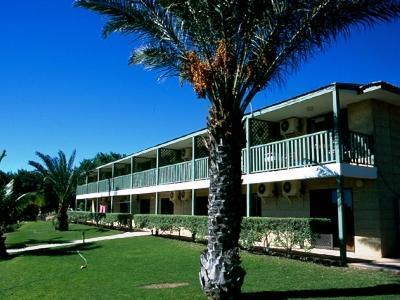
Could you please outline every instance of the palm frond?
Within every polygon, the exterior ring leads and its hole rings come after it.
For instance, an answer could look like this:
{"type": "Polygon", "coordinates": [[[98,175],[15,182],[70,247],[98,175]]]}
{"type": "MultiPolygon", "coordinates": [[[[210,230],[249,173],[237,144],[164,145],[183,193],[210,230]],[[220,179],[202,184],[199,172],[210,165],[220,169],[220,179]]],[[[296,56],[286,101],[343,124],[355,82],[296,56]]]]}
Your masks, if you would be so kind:
{"type": "Polygon", "coordinates": [[[3,160],[6,155],[6,150],[3,150],[1,154],[0,155],[0,162],[3,160]]]}
{"type": "MultiPolygon", "coordinates": [[[[185,31],[182,20],[172,15],[168,9],[164,7],[154,0],[125,1],[101,0],[76,0],[75,6],[86,8],[110,17],[103,28],[103,35],[106,37],[113,33],[131,34],[144,43],[144,45],[149,45],[154,49],[161,45],[160,52],[165,48],[169,48],[182,61],[188,51],[187,44],[189,37],[185,31]]],[[[154,60],[144,60],[130,59],[130,64],[139,62],[150,68],[155,68],[154,60]],[[147,61],[153,64],[147,65],[147,61]]],[[[165,69],[167,63],[165,61],[159,69],[165,69]]],[[[176,61],[169,67],[176,68],[176,61]]]]}
{"type": "Polygon", "coordinates": [[[43,180],[49,184],[56,195],[61,206],[69,204],[67,202],[71,200],[75,192],[77,182],[79,174],[78,170],[73,167],[74,162],[76,155],[76,151],[74,150],[68,160],[63,150],[58,152],[58,156],[54,157],[38,152],[36,152],[37,156],[41,159],[42,163],[31,161],[28,163],[32,166],[43,176],[43,180]]]}

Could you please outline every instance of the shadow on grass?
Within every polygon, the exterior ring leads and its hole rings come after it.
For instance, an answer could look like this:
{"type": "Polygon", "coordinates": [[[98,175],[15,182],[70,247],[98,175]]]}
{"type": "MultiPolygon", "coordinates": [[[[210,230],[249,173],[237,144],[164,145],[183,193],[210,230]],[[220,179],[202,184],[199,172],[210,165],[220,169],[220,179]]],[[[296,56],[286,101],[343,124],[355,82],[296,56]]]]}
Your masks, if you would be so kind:
{"type": "Polygon", "coordinates": [[[274,299],[303,298],[311,298],[316,297],[321,298],[352,297],[378,296],[393,295],[400,295],[400,284],[386,284],[384,285],[380,285],[368,287],[352,288],[315,289],[309,290],[276,291],[267,291],[247,293],[243,293],[242,299],[246,300],[261,299],[274,299]]]}
{"type": "Polygon", "coordinates": [[[101,248],[101,246],[97,244],[93,243],[84,243],[86,244],[81,244],[62,247],[53,248],[45,249],[40,249],[36,250],[17,253],[10,254],[8,258],[8,259],[12,259],[16,257],[23,256],[62,256],[77,255],[77,250],[82,251],[88,251],[96,249],[101,248]]]}
{"type": "MultiPolygon", "coordinates": [[[[7,248],[10,249],[19,249],[35,245],[48,244],[58,244],[71,242],[73,240],[79,240],[83,238],[80,234],[79,236],[68,238],[66,238],[62,236],[57,236],[47,239],[29,239],[22,242],[17,243],[13,243],[7,244],[7,248]]],[[[107,229],[101,228],[88,228],[86,229],[69,229],[68,231],[78,232],[82,233],[83,232],[87,233],[88,232],[103,233],[111,230],[107,229]]],[[[91,236],[89,237],[85,237],[87,238],[91,238],[91,236]]]]}
{"type": "Polygon", "coordinates": [[[70,242],[72,240],[67,239],[63,239],[60,235],[60,237],[56,237],[49,239],[45,240],[41,239],[29,239],[23,242],[19,243],[15,243],[7,244],[7,248],[12,249],[19,249],[29,247],[34,245],[49,244],[58,244],[70,242]]]}
{"type": "Polygon", "coordinates": [[[99,232],[106,232],[111,230],[112,229],[97,227],[94,227],[90,228],[82,229],[76,228],[77,229],[69,228],[68,232],[69,231],[86,232],[90,231],[99,232]]]}

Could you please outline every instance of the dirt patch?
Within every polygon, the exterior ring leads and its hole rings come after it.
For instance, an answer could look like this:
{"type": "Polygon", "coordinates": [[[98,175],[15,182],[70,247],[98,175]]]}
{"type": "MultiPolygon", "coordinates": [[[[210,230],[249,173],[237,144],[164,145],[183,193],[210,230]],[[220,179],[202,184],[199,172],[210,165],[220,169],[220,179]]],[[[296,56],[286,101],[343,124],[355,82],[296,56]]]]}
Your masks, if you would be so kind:
{"type": "Polygon", "coordinates": [[[180,287],[187,286],[189,285],[189,283],[183,282],[179,283],[168,283],[152,284],[150,285],[142,286],[142,288],[149,289],[168,289],[180,287]]]}

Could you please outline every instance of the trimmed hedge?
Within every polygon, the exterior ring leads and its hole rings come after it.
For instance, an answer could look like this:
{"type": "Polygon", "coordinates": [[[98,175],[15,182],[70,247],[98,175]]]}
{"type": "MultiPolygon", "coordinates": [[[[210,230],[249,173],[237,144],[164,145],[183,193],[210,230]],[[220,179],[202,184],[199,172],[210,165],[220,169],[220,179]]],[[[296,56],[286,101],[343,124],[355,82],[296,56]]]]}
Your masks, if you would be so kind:
{"type": "MultiPolygon", "coordinates": [[[[331,220],[327,219],[307,218],[282,218],[260,217],[246,217],[242,219],[240,240],[241,246],[247,249],[254,247],[255,243],[264,241],[264,247],[268,252],[272,245],[282,248],[286,251],[288,255],[291,255],[293,247],[299,247],[309,251],[313,241],[318,235],[319,229],[328,226],[331,220]]],[[[134,215],[134,219],[135,227],[153,229],[157,231],[169,231],[185,229],[192,233],[192,238],[199,240],[204,239],[207,235],[207,216],[168,215],[134,215]]]]}
{"type": "Polygon", "coordinates": [[[253,247],[256,242],[264,242],[265,251],[270,251],[271,245],[282,248],[291,256],[293,248],[297,246],[305,250],[310,250],[314,240],[318,237],[318,232],[320,232],[320,228],[326,228],[330,223],[330,219],[306,218],[281,218],[259,217],[251,217],[247,218],[243,218],[241,226],[241,234],[240,238],[242,247],[249,249],[253,247]]]}
{"type": "Polygon", "coordinates": [[[98,213],[74,211],[75,212],[68,212],[69,222],[76,223],[83,223],[83,224],[91,222],[95,222],[97,226],[100,224],[104,226],[110,226],[112,229],[116,224],[120,227],[125,227],[132,228],[132,221],[133,217],[132,214],[126,213],[98,213]]]}
{"type": "MultiPolygon", "coordinates": [[[[318,236],[318,232],[324,232],[330,228],[330,219],[304,218],[283,218],[261,217],[244,217],[241,224],[240,245],[246,249],[250,249],[254,247],[256,243],[264,242],[265,251],[270,251],[272,246],[282,248],[290,257],[294,247],[299,247],[305,250],[309,250],[312,246],[313,242],[318,236]]],[[[175,215],[155,215],[141,214],[133,215],[126,213],[111,213],[103,214],[87,212],[68,212],[69,222],[80,223],[94,222],[98,225],[111,226],[119,225],[131,228],[132,217],[136,228],[142,228],[153,229],[156,233],[161,232],[188,230],[192,235],[192,240],[205,240],[208,233],[207,220],[207,216],[175,215]]]]}
{"type": "Polygon", "coordinates": [[[134,215],[134,219],[135,227],[142,228],[155,229],[157,233],[159,231],[179,231],[183,229],[190,231],[194,240],[199,240],[204,239],[207,235],[207,216],[176,215],[145,215],[138,214],[134,215]]]}

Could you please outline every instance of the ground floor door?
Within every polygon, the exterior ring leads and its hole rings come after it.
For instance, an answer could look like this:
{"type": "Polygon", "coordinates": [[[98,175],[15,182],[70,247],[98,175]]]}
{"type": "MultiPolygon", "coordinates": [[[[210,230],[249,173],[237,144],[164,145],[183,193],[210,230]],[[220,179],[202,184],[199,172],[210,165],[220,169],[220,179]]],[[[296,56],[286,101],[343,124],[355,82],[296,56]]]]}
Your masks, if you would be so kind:
{"type": "MultiPolygon", "coordinates": [[[[338,228],[338,218],[337,197],[337,193],[336,189],[323,189],[319,190],[310,190],[310,216],[314,218],[326,218],[331,220],[332,246],[336,248],[339,247],[338,228]]],[[[346,242],[348,252],[349,251],[354,251],[354,219],[353,208],[352,189],[344,189],[344,214],[346,242]]]]}
{"type": "Polygon", "coordinates": [[[174,214],[174,203],[172,202],[167,198],[163,198],[162,200],[161,198],[161,214],[174,214]]]}
{"type": "Polygon", "coordinates": [[[200,196],[195,198],[195,215],[207,215],[208,213],[208,197],[206,196],[200,196]]]}
{"type": "Polygon", "coordinates": [[[150,199],[141,199],[140,202],[140,210],[139,208],[140,214],[150,214],[150,199]]]}
{"type": "Polygon", "coordinates": [[[262,200],[257,194],[252,194],[251,199],[251,205],[250,212],[250,216],[254,216],[261,217],[262,215],[262,208],[261,204],[262,200]]]}

